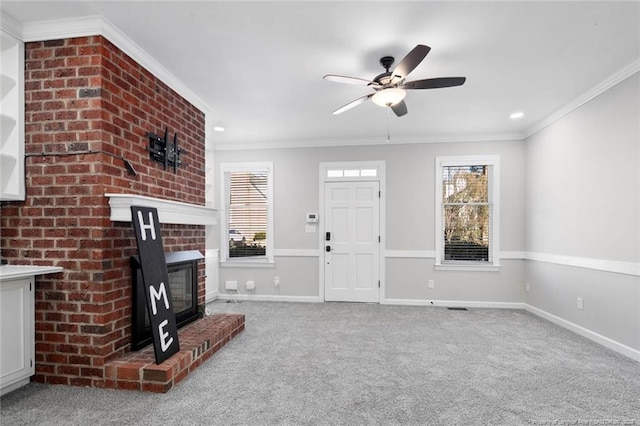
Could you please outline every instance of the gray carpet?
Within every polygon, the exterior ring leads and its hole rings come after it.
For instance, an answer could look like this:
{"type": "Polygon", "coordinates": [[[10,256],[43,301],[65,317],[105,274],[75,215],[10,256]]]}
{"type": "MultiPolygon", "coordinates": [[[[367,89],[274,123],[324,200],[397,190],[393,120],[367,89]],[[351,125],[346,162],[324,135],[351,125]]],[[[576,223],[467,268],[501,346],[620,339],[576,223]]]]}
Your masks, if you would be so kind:
{"type": "Polygon", "coordinates": [[[200,424],[209,425],[383,425],[406,424],[412,425],[640,424],[640,364],[524,311],[481,309],[454,312],[443,308],[331,303],[315,304],[252,302],[231,303],[215,302],[209,306],[215,312],[245,312],[247,329],[169,393],[161,394],[31,384],[1,398],[2,425],[200,424]]]}

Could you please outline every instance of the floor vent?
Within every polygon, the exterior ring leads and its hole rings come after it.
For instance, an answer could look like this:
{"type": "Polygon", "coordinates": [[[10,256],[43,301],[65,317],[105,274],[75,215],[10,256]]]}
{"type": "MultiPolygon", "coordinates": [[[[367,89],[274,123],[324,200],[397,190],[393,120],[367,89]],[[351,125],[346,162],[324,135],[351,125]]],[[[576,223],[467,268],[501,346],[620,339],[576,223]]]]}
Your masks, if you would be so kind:
{"type": "Polygon", "coordinates": [[[450,310],[463,311],[467,311],[468,309],[464,307],[449,307],[446,309],[450,310]]]}

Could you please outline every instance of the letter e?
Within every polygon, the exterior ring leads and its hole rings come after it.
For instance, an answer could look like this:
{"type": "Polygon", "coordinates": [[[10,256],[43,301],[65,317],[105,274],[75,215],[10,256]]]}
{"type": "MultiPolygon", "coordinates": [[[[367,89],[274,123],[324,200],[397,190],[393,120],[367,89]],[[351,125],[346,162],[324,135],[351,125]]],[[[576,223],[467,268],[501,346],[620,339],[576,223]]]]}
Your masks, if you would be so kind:
{"type": "Polygon", "coordinates": [[[167,340],[169,333],[164,331],[164,327],[168,324],[168,320],[165,319],[165,320],[160,323],[158,328],[161,342],[161,348],[163,352],[167,352],[165,351],[170,347],[173,342],[173,337],[172,337],[167,340]]]}

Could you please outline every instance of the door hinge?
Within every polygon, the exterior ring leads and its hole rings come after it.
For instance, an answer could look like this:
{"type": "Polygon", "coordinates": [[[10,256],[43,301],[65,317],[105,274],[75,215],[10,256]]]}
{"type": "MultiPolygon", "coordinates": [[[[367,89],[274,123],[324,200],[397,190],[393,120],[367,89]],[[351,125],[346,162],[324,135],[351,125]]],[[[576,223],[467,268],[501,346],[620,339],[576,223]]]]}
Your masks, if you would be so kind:
{"type": "Polygon", "coordinates": [[[379,198],[381,198],[381,191],[378,192],[379,198]]]}
{"type": "Polygon", "coordinates": [[[30,359],[30,367],[33,367],[33,361],[34,360],[30,359]]]}
{"type": "Polygon", "coordinates": [[[29,290],[31,293],[32,289],[32,283],[30,280],[30,286],[29,290]]]}
{"type": "Polygon", "coordinates": [[[378,236],[378,241],[380,244],[381,240],[381,236],[378,236]]]}
{"type": "Polygon", "coordinates": [[[378,280],[378,286],[380,289],[381,284],[380,280],[378,280]]]}

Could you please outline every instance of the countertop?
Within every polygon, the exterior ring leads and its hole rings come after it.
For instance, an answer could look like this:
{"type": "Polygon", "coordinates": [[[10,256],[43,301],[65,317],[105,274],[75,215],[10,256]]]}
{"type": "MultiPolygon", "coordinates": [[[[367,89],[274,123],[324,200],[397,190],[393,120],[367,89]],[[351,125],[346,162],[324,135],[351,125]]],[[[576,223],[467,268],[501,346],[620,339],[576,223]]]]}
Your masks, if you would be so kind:
{"type": "Polygon", "coordinates": [[[0,265],[0,281],[22,278],[30,276],[41,275],[60,272],[63,271],[63,267],[51,266],[43,266],[21,265],[0,265]]]}

